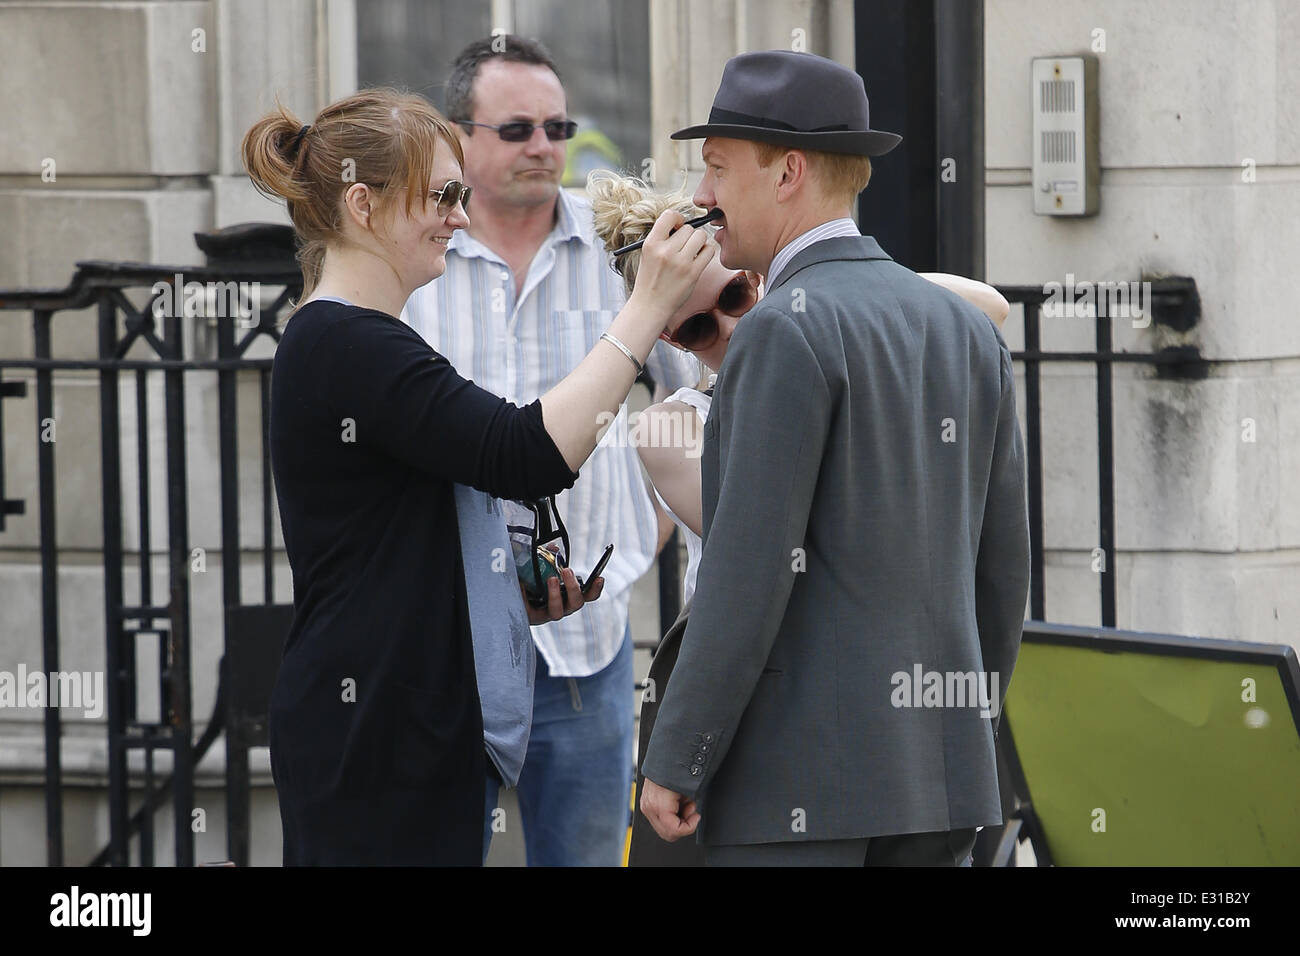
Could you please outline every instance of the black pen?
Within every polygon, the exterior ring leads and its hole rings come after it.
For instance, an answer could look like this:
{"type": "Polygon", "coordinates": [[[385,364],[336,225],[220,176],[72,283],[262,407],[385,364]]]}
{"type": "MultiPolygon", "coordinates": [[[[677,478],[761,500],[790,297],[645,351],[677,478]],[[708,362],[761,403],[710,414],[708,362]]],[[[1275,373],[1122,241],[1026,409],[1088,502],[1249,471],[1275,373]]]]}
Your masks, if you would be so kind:
{"type": "MultiPolygon", "coordinates": [[[[719,207],[715,207],[704,215],[687,221],[684,225],[696,227],[703,225],[721,218],[723,214],[719,207]]],[[[620,248],[611,253],[614,258],[642,248],[645,238],[620,248]]]]}

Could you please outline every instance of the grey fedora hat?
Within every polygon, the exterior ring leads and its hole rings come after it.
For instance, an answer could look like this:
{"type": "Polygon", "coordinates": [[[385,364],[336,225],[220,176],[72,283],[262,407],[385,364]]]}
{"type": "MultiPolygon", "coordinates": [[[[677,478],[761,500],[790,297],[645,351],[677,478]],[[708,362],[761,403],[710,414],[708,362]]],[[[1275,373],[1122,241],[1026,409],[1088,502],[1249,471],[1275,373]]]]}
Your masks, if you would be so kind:
{"type": "Polygon", "coordinates": [[[714,136],[741,139],[830,152],[875,156],[885,154],[902,140],[898,134],[870,129],[868,100],[863,80],[857,73],[832,60],[812,54],[778,50],[744,53],[727,60],[707,123],[678,130],[670,135],[673,140],[695,139],[714,136]]]}

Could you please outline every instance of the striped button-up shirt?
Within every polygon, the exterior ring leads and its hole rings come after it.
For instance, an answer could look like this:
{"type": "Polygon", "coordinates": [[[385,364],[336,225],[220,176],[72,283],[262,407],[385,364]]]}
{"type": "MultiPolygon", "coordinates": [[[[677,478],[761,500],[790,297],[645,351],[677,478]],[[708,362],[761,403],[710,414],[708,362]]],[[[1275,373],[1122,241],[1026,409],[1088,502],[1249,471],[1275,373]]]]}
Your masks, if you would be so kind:
{"type": "MultiPolygon", "coordinates": [[[[611,268],[607,252],[594,233],[590,203],[561,189],[556,224],[532,260],[518,297],[515,278],[503,258],[461,229],[455,232],[447,250],[445,274],[412,294],[400,316],[466,378],[520,406],[534,401],[572,371],[594,346],[625,302],[622,279],[611,268]]],[[[657,520],[635,448],[628,441],[627,410],[626,405],[582,469],[576,484],[555,499],[571,544],[570,564],[578,574],[589,574],[609,542],[616,547],[604,573],[605,585],[601,598],[575,615],[531,629],[534,641],[554,676],[586,677],[608,666],[621,646],[627,626],[631,586],[654,562],[658,533],[657,520]]],[[[700,366],[694,358],[659,342],[646,363],[655,381],[672,389],[698,381],[700,366]]],[[[511,525],[532,524],[531,514],[507,503],[506,513],[511,525]]]]}
{"type": "Polygon", "coordinates": [[[841,218],[817,226],[805,232],[791,241],[779,251],[772,261],[764,285],[770,289],[779,278],[782,271],[797,254],[814,243],[836,237],[862,235],[852,218],[841,218]]]}

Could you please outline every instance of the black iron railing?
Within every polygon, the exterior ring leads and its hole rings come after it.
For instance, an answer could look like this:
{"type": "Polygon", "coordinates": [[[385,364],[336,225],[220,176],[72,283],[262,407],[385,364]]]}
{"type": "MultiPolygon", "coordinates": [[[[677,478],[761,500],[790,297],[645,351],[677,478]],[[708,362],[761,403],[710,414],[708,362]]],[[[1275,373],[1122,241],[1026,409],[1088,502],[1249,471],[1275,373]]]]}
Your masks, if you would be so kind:
{"type": "MultiPolygon", "coordinates": [[[[6,372],[35,373],[38,425],[54,416],[54,374],[75,371],[99,372],[110,843],[88,863],[118,865],[155,863],[154,813],[171,799],[177,865],[193,865],[194,768],[224,730],[226,742],[227,853],[236,864],[248,863],[250,832],[250,747],[267,744],[267,706],[292,608],[274,603],[276,510],[268,449],[270,357],[250,357],[253,344],[279,338],[279,323],[302,287],[288,228],[251,225],[196,238],[209,257],[209,265],[180,267],[98,262],[81,263],[66,289],[0,291],[0,322],[23,310],[32,314],[35,334],[32,358],[0,358],[0,396],[26,397],[26,381],[5,381],[6,372]],[[223,653],[217,675],[192,675],[190,578],[192,551],[186,446],[186,374],[216,372],[217,386],[223,653]],[[244,601],[240,571],[247,548],[241,540],[240,459],[239,381],[254,375],[258,397],[255,418],[260,435],[260,524],[261,600],[244,601]],[[167,585],[166,595],[153,593],[151,505],[150,389],[149,375],[163,378],[167,585]],[[196,317],[212,328],[216,357],[197,358],[195,341],[186,341],[185,288],[224,289],[255,283],[259,300],[255,321],[204,305],[196,317]],[[56,315],[93,306],[97,311],[98,348],[94,359],[55,358],[52,327],[56,315]],[[138,718],[137,640],[158,636],[160,721],[138,718]],[[193,740],[192,679],[208,680],[217,679],[214,708],[201,737],[193,740]],[[123,547],[123,494],[136,498],[139,548],[132,552],[123,547]],[[124,421],[135,429],[136,487],[123,486],[124,421]],[[143,752],[143,799],[131,812],[128,752],[143,752]],[[123,377],[135,379],[134,421],[123,416],[119,389],[123,377]],[[139,592],[127,601],[123,571],[138,561],[139,592]],[[154,757],[159,749],[171,753],[172,772],[164,778],[156,771],[154,757]],[[133,861],[129,841],[138,835],[138,849],[133,861]]],[[[60,670],[58,551],[56,527],[55,442],[36,441],[40,516],[42,667],[47,674],[60,670]]],[[[44,712],[47,863],[64,865],[61,742],[64,728],[57,707],[44,712]]],[[[681,601],[676,536],[659,557],[661,618],[671,625],[681,601]]],[[[26,501],[5,497],[5,446],[0,432],[0,537],[6,514],[24,514],[26,501]]]]}
{"type": "MultiPolygon", "coordinates": [[[[1041,370],[1044,363],[1091,363],[1096,365],[1097,454],[1099,538],[1097,545],[1105,557],[1099,568],[1100,620],[1103,627],[1115,627],[1116,618],[1114,459],[1114,400],[1112,371],[1115,363],[1126,362],[1155,366],[1163,376],[1192,379],[1205,378],[1208,363],[1194,348],[1176,347],[1151,353],[1113,352],[1113,299],[1098,295],[1094,304],[1095,351],[1043,351],[1041,343],[1042,307],[1051,294],[1044,286],[997,286],[1009,303],[1023,305],[1024,348],[1012,355],[1024,367],[1025,415],[1023,424],[1026,446],[1031,562],[1030,619],[1047,621],[1044,578],[1042,420],[1041,370]]],[[[1199,318],[1199,299],[1194,280],[1182,276],[1151,280],[1150,322],[1185,331],[1199,318]]]]}
{"type": "MultiPolygon", "coordinates": [[[[273,631],[263,621],[285,622],[285,609],[272,604],[274,511],[267,444],[262,440],[262,536],[264,604],[245,606],[240,595],[239,485],[237,385],[241,372],[258,374],[262,432],[265,437],[271,359],[247,357],[249,346],[264,335],[278,341],[278,320],[302,282],[283,226],[253,231],[281,251],[262,260],[178,267],[96,262],[80,263],[70,285],[63,290],[0,292],[0,311],[29,311],[33,317],[33,358],[0,358],[0,381],[12,370],[35,374],[37,427],[53,419],[55,373],[96,370],[99,381],[110,841],[90,863],[129,864],[129,837],[139,834],[138,863],[154,864],[154,813],[171,794],[176,864],[193,865],[194,766],[224,729],[227,733],[228,852],[235,862],[248,861],[248,746],[265,742],[265,700],[252,700],[241,688],[268,683],[230,669],[235,662],[262,674],[277,663],[281,643],[272,636],[252,654],[232,636],[231,619],[243,612],[241,634],[273,631]],[[189,502],[186,445],[186,372],[217,372],[222,560],[226,647],[216,705],[204,735],[195,742],[192,708],[189,502]],[[193,282],[202,290],[256,288],[258,303],[241,302],[258,320],[246,328],[243,314],[214,314],[202,307],[197,316],[216,325],[216,358],[187,357],[185,290],[193,282]],[[154,594],[151,465],[149,376],[162,377],[165,469],[167,593],[154,594]],[[52,345],[55,315],[94,306],[97,312],[98,352],[94,359],[55,358],[52,345]],[[137,642],[148,635],[158,637],[159,720],[138,718],[137,642]],[[123,417],[119,387],[123,377],[135,379],[134,423],[137,487],[123,488],[123,417]],[[144,799],[134,814],[129,812],[128,752],[142,751],[144,799]],[[123,492],[138,499],[138,550],[132,555],[123,546],[123,492]],[[140,585],[129,601],[124,588],[124,570],[138,560],[140,585]],[[171,776],[160,780],[154,755],[163,749],[171,754],[171,776]],[[140,307],[127,295],[143,291],[148,300],[140,307]],[[280,290],[262,302],[262,285],[280,290]],[[132,350],[149,354],[129,359],[132,350]]],[[[42,667],[47,674],[59,672],[59,562],[56,523],[55,441],[36,442],[40,516],[42,667]]],[[[44,711],[47,863],[64,864],[60,711],[55,706],[44,711]]],[[[25,396],[25,381],[0,385],[4,396],[25,396]]],[[[0,484],[5,514],[23,514],[23,503],[6,499],[0,484]]],[[[4,476],[4,445],[0,441],[0,483],[4,476]]]]}
{"type": "MultiPolygon", "coordinates": [[[[278,325],[301,284],[287,227],[238,227],[204,243],[209,265],[177,267],[97,262],[81,263],[66,290],[0,292],[0,322],[16,311],[32,314],[34,347],[32,358],[0,358],[0,399],[26,396],[27,381],[5,379],[8,373],[22,372],[35,383],[41,592],[42,666],[47,674],[60,670],[56,443],[38,439],[42,423],[54,418],[54,374],[79,370],[99,373],[110,841],[91,862],[128,865],[132,835],[139,833],[138,863],[154,864],[154,812],[171,798],[177,865],[193,864],[194,767],[224,729],[226,734],[227,846],[231,861],[248,862],[250,779],[247,749],[266,742],[266,707],[291,609],[274,603],[275,509],[267,440],[271,358],[249,356],[254,343],[279,339],[278,325]],[[200,739],[193,738],[190,574],[191,546],[186,445],[186,374],[216,372],[224,642],[214,710],[200,739]],[[259,432],[261,600],[245,603],[241,590],[240,459],[238,386],[242,375],[257,380],[259,432]],[[183,285],[219,286],[258,283],[258,318],[204,314],[215,335],[215,358],[197,357],[184,315],[183,285]],[[97,315],[98,351],[94,359],[55,358],[52,333],[56,315],[95,306],[97,315]],[[152,582],[151,457],[161,453],[165,464],[167,594],[155,594],[152,582]],[[137,640],[148,635],[158,636],[160,720],[138,720],[137,640]],[[135,488],[124,488],[121,383],[134,378],[135,488]],[[149,448],[150,375],[162,377],[165,428],[161,451],[149,448]],[[129,807],[128,752],[143,752],[144,798],[133,814],[129,807]],[[123,547],[123,493],[136,497],[139,546],[133,554],[123,547]],[[124,569],[138,561],[140,586],[130,601],[124,591],[124,569]],[[160,780],[153,757],[160,749],[171,753],[171,775],[160,780]]],[[[1206,364],[1194,351],[1175,349],[1150,354],[1114,352],[1106,301],[1098,300],[1095,352],[1047,352],[1041,348],[1041,309],[1049,295],[1039,286],[1000,287],[1007,299],[1024,307],[1024,349],[1013,354],[1023,367],[1032,565],[1030,617],[1045,620],[1041,368],[1045,362],[1088,362],[1096,365],[1100,541],[1106,559],[1100,577],[1101,624],[1115,623],[1113,367],[1118,361],[1151,364],[1170,376],[1203,378],[1206,364]]],[[[44,711],[47,862],[64,864],[60,742],[64,732],[57,707],[44,711]]],[[[1153,321],[1183,329],[1196,321],[1198,303],[1191,279],[1153,280],[1153,321]]],[[[680,605],[680,577],[675,536],[660,559],[660,631],[672,624],[680,605]]],[[[0,535],[7,515],[24,514],[25,502],[7,497],[4,435],[0,434],[0,535]]]]}

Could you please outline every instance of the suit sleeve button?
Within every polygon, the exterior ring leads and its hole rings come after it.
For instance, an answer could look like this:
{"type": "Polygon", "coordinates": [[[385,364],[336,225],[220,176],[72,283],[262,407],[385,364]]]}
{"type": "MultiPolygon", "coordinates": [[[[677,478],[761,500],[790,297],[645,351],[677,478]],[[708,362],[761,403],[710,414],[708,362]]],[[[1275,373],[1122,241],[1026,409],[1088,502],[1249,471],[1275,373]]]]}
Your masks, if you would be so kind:
{"type": "Polygon", "coordinates": [[[697,765],[692,765],[690,769],[690,773],[694,776],[698,776],[701,772],[701,768],[697,765]]]}
{"type": "Polygon", "coordinates": [[[697,753],[694,757],[695,763],[702,765],[706,759],[703,753],[697,753]]]}

